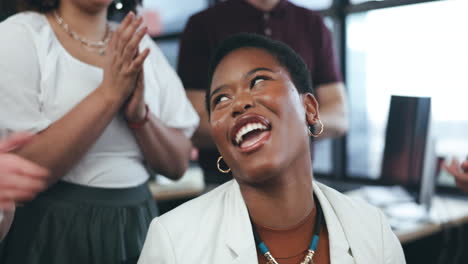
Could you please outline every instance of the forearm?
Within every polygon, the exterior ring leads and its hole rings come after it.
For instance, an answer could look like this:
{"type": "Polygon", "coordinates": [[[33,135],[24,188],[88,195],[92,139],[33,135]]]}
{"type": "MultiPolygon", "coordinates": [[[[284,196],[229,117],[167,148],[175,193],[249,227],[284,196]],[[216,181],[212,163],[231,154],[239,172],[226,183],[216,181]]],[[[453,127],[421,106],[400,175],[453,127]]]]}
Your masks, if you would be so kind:
{"type": "Polygon", "coordinates": [[[192,141],[195,146],[196,147],[200,149],[215,149],[217,148],[212,138],[211,133],[209,127],[208,115],[205,109],[201,111],[196,110],[200,118],[199,126],[192,137],[192,141]]]}
{"type": "Polygon", "coordinates": [[[16,151],[17,154],[50,170],[49,183],[53,183],[67,173],[84,155],[102,133],[107,126],[118,111],[122,102],[120,99],[106,95],[99,87],[82,101],[63,117],[35,136],[33,140],[21,148],[16,151]]]}
{"type": "Polygon", "coordinates": [[[349,124],[346,95],[345,91],[344,84],[340,82],[336,82],[334,83],[324,84],[319,86],[316,90],[318,103],[319,103],[319,112],[320,118],[324,126],[324,130],[320,138],[336,137],[343,136],[347,132],[349,124]]]}
{"type": "Polygon", "coordinates": [[[199,126],[192,137],[192,141],[195,146],[200,149],[216,149],[216,146],[212,138],[210,131],[208,114],[206,110],[205,103],[205,95],[204,91],[189,89],[191,90],[187,90],[187,95],[189,99],[194,107],[200,119],[199,126]]]}
{"type": "Polygon", "coordinates": [[[332,138],[342,136],[345,134],[348,129],[348,120],[346,111],[343,110],[341,106],[338,105],[334,106],[330,106],[324,109],[319,109],[320,113],[320,118],[324,125],[324,129],[322,134],[319,138],[332,138]]]}
{"type": "Polygon", "coordinates": [[[150,114],[148,122],[142,127],[133,130],[138,143],[148,164],[158,173],[172,179],[179,179],[185,172],[188,166],[189,158],[190,156],[191,144],[190,140],[179,130],[165,126],[156,116],[150,114]]]}

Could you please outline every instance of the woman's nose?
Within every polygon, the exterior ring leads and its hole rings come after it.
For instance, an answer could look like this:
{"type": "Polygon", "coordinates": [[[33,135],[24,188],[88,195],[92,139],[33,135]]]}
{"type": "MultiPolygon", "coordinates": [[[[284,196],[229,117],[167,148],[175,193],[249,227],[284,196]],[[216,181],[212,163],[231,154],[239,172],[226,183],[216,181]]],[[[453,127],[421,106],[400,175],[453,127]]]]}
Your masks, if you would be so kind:
{"type": "Polygon", "coordinates": [[[254,99],[250,93],[251,92],[243,92],[237,96],[233,105],[232,110],[232,117],[235,117],[242,114],[247,110],[255,106],[255,102],[254,99]]]}

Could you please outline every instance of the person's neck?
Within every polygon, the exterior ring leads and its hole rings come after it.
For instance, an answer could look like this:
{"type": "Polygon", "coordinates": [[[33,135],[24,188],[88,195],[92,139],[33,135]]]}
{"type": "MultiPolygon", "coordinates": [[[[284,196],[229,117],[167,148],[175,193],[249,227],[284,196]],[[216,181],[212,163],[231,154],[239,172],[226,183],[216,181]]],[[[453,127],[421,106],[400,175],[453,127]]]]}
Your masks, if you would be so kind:
{"type": "Polygon", "coordinates": [[[303,166],[299,166],[298,162],[293,162],[290,167],[279,175],[274,176],[268,183],[251,185],[250,184],[240,183],[240,189],[249,211],[250,216],[255,223],[262,226],[275,229],[286,229],[296,225],[302,221],[315,208],[315,202],[313,196],[312,177],[312,169],[310,159],[310,155],[304,155],[302,162],[303,166]]]}
{"type": "Polygon", "coordinates": [[[279,0],[246,0],[248,3],[261,10],[265,12],[269,12],[281,1],[279,0]]]}
{"type": "Polygon", "coordinates": [[[71,30],[75,32],[81,36],[92,41],[98,41],[102,40],[106,33],[107,29],[107,9],[104,9],[98,12],[88,12],[74,5],[69,1],[63,1],[59,7],[56,11],[64,20],[69,26],[71,30]]]}

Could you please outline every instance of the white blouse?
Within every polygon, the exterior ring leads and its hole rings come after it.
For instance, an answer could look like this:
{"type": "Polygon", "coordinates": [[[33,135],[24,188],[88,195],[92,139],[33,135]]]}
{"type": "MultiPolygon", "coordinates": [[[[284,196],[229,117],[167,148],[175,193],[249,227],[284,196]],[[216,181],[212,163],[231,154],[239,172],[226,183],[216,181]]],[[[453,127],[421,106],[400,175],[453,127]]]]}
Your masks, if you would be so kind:
{"type": "MultiPolygon", "coordinates": [[[[56,37],[45,15],[33,12],[25,12],[13,16],[0,24],[0,138],[13,132],[24,131],[40,132],[62,117],[100,85],[103,77],[103,69],[85,63],[77,59],[67,52],[56,37]]],[[[119,114],[112,121],[83,158],[62,179],[69,182],[90,186],[110,188],[121,188],[135,186],[145,182],[150,177],[143,164],[143,156],[131,131],[127,126],[123,116],[119,114]]],[[[198,124],[199,118],[187,98],[180,80],[165,58],[161,51],[149,37],[145,37],[140,44],[140,50],[150,47],[150,54],[144,64],[145,78],[145,100],[153,114],[159,118],[166,126],[181,129],[187,137],[191,136],[198,124]]]]}

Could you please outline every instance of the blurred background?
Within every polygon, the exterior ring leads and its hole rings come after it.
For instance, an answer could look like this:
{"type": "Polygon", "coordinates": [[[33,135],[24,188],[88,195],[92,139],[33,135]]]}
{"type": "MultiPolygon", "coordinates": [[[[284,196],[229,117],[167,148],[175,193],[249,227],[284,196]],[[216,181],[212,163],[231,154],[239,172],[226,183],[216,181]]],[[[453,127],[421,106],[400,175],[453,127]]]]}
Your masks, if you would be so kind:
{"type": "MultiPolygon", "coordinates": [[[[336,139],[316,142],[314,166],[316,177],[342,191],[350,189],[342,183],[377,185],[384,184],[381,177],[385,146],[388,141],[386,132],[392,95],[430,98],[431,113],[428,128],[431,132],[432,151],[437,160],[450,160],[453,156],[463,161],[468,156],[468,0],[382,0],[378,1],[356,0],[289,0],[294,4],[318,11],[323,17],[333,36],[348,95],[350,128],[346,136],[336,139]]],[[[139,11],[147,21],[152,36],[167,57],[172,66],[176,68],[180,37],[189,16],[222,1],[210,0],[143,0],[139,11]]],[[[406,238],[403,243],[408,263],[468,263],[468,213],[459,222],[439,221],[444,227],[422,238],[406,238]]],[[[436,169],[433,186],[436,193],[445,195],[444,197],[461,196],[461,192],[455,188],[453,177],[443,170],[436,169]]],[[[456,214],[459,208],[443,198],[436,203],[441,210],[436,217],[441,218],[456,214]]],[[[0,21],[15,13],[15,0],[0,0],[0,21]]],[[[125,1],[119,1],[120,5],[112,16],[115,21],[121,19],[127,11],[125,1]]],[[[191,197],[189,196],[174,202],[173,196],[169,196],[171,201],[166,207],[160,206],[161,210],[170,209],[191,197]]],[[[405,186],[410,193],[415,191],[420,195],[421,181],[416,185],[405,186]]],[[[368,192],[371,197],[376,193],[368,192]]]]}

